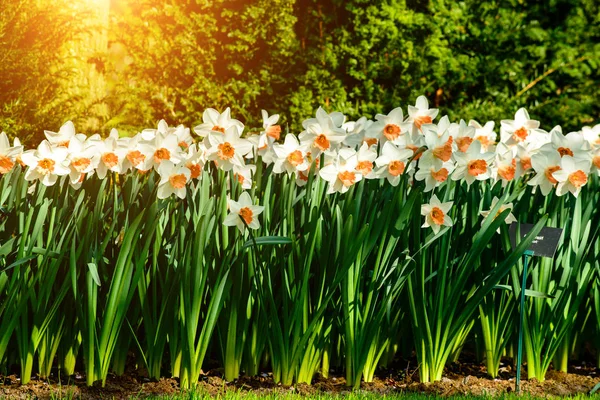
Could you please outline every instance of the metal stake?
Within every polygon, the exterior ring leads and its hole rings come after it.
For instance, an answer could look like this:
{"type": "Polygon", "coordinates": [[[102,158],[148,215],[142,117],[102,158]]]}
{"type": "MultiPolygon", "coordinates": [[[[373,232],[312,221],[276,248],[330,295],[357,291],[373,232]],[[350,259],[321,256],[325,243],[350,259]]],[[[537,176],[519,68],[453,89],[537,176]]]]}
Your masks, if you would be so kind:
{"type": "Polygon", "coordinates": [[[521,377],[522,355],[523,339],[523,330],[525,315],[525,294],[528,270],[528,261],[529,255],[525,254],[524,257],[524,266],[521,285],[520,300],[520,318],[518,334],[518,345],[517,356],[516,375],[515,392],[520,394],[521,387],[520,383],[521,377]]]}

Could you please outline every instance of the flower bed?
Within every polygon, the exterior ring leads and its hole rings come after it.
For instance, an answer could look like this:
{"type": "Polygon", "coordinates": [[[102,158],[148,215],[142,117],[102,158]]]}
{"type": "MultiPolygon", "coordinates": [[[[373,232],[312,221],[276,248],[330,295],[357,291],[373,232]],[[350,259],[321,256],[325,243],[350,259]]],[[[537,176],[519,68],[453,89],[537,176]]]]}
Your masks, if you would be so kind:
{"type": "Polygon", "coordinates": [[[512,356],[522,255],[544,225],[565,229],[555,259],[535,259],[527,288],[525,343],[528,376],[543,380],[552,361],[555,369],[566,371],[568,360],[585,344],[582,333],[597,332],[600,318],[599,254],[600,205],[600,125],[564,135],[558,126],[547,132],[521,108],[512,120],[501,121],[499,138],[492,123],[450,123],[446,116],[434,123],[438,113],[421,96],[405,117],[401,107],[371,120],[345,121],[344,115],[318,110],[315,118],[305,120],[301,134],[283,133],[276,116],[263,112],[264,126],[253,134],[226,111],[205,110],[202,123],[193,129],[168,127],[164,121],[129,138],[113,130],[108,138],[78,134],[69,122],[34,149],[24,151],[17,139],[12,147],[5,134],[0,136],[0,361],[19,365],[22,382],[28,382],[34,371],[46,378],[56,362],[67,376],[83,365],[88,384],[124,372],[128,351],[135,352],[138,366],[148,370],[149,377],[176,376],[184,389],[197,383],[206,354],[221,362],[226,380],[270,370],[276,383],[310,383],[317,372],[327,377],[332,366],[344,369],[348,386],[373,381],[376,367],[388,365],[398,356],[416,354],[421,382],[441,380],[445,364],[455,360],[472,337],[491,377],[497,376],[502,355],[512,356]],[[508,224],[516,221],[536,224],[530,234],[513,248],[509,239],[508,224]]]}

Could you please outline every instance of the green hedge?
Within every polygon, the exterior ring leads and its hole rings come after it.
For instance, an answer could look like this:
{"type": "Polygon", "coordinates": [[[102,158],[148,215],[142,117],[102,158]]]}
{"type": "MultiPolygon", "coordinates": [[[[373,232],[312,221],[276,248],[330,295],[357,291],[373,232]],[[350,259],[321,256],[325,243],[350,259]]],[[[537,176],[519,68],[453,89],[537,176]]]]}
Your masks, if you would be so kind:
{"type": "Polygon", "coordinates": [[[153,125],[163,117],[170,123],[193,125],[200,120],[200,111],[207,107],[224,108],[231,105],[233,112],[251,124],[261,108],[280,113],[292,129],[320,104],[351,116],[369,115],[414,101],[418,94],[426,93],[431,102],[453,118],[496,120],[522,105],[528,108],[533,116],[564,127],[566,131],[597,123],[599,113],[600,7],[595,0],[573,0],[540,2],[467,0],[463,2],[407,0],[242,0],[161,0],[121,1],[111,4],[108,51],[83,59],[106,77],[106,96],[87,100],[83,89],[73,94],[72,71],[61,69],[71,41],[95,27],[72,23],[72,9],[48,6],[19,5],[22,0],[5,0],[0,15],[0,77],[0,129],[24,137],[42,138],[42,127],[57,127],[69,118],[88,131],[108,132],[113,126],[128,127],[153,125]],[[19,13],[25,7],[33,10],[19,13]]]}

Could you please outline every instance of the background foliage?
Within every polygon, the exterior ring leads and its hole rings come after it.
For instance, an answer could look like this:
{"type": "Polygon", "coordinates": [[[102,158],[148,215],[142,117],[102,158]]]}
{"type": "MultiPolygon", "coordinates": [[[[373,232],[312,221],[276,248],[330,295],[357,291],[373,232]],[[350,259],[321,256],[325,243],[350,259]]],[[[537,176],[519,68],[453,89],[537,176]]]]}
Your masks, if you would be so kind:
{"type": "Polygon", "coordinates": [[[413,102],[422,93],[452,118],[481,120],[509,118],[518,107],[524,106],[549,129],[559,123],[567,132],[599,121],[600,5],[594,0],[552,0],[539,2],[466,0],[459,2],[408,0],[167,0],[115,1],[111,3],[108,27],[95,26],[92,19],[73,19],[85,9],[29,0],[4,0],[0,18],[0,129],[23,138],[39,140],[44,129],[57,129],[66,119],[74,119],[82,131],[106,132],[115,126],[131,133],[164,117],[169,124],[183,123],[191,126],[199,121],[203,108],[231,106],[235,115],[249,124],[256,124],[261,108],[280,113],[293,130],[321,104],[354,117],[373,114],[413,102]],[[104,94],[89,100],[91,81],[72,78],[84,69],[69,67],[70,59],[79,59],[79,66],[88,65],[105,81],[104,94]],[[81,38],[103,28],[109,39],[105,52],[81,51],[81,38]]]}

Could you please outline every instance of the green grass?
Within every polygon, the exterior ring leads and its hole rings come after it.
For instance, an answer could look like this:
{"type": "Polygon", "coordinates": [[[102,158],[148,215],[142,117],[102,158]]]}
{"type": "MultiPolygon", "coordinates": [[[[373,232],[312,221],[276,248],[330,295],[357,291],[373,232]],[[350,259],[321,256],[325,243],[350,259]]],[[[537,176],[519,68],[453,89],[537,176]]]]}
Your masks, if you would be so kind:
{"type": "MultiPolygon", "coordinates": [[[[563,398],[573,400],[595,400],[600,399],[600,394],[596,393],[592,395],[578,394],[571,396],[552,396],[544,397],[525,393],[518,395],[514,393],[498,395],[455,395],[445,396],[433,394],[406,393],[384,394],[373,392],[357,391],[340,394],[329,394],[325,393],[304,395],[295,393],[273,393],[261,394],[254,392],[239,391],[216,395],[212,395],[202,390],[193,390],[175,394],[168,394],[148,397],[144,396],[131,396],[130,399],[165,400],[200,400],[205,399],[242,400],[334,400],[338,399],[353,400],[369,400],[373,399],[394,400],[428,400],[432,399],[459,400],[484,400],[488,399],[501,400],[535,400],[549,398],[554,399],[563,398]]],[[[80,398],[70,391],[61,395],[54,393],[49,397],[53,400],[74,400],[80,398]]],[[[103,399],[117,399],[112,396],[102,396],[103,399]]],[[[8,398],[0,396],[0,399],[8,398]]]]}

